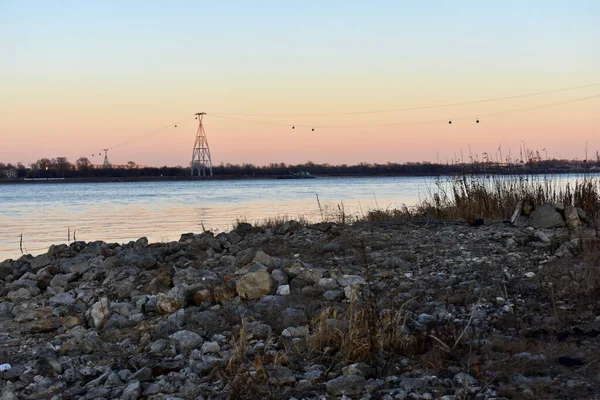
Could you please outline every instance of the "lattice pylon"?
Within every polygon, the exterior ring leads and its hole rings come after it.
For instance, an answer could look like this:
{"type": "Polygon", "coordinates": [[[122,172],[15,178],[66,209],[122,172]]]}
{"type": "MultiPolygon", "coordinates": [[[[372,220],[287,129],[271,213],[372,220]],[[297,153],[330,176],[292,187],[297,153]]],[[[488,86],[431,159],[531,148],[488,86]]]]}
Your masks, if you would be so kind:
{"type": "Polygon", "coordinates": [[[192,176],[196,175],[199,176],[206,176],[208,169],[210,177],[213,175],[211,158],[209,146],[203,126],[203,116],[207,114],[203,112],[199,113],[196,113],[196,119],[198,119],[199,123],[194,145],[191,166],[191,172],[192,176]]]}
{"type": "Polygon", "coordinates": [[[102,150],[106,153],[105,154],[103,165],[103,168],[110,168],[110,163],[109,163],[107,155],[108,149],[104,149],[102,150]]]}

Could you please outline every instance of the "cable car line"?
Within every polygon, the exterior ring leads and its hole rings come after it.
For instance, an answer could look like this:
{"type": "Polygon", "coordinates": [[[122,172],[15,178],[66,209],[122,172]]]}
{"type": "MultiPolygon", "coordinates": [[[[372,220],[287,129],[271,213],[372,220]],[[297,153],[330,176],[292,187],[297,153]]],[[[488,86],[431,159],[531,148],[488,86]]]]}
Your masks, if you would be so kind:
{"type": "Polygon", "coordinates": [[[523,94],[469,101],[443,104],[390,109],[378,110],[342,112],[320,113],[290,114],[261,114],[241,113],[211,112],[207,114],[215,116],[235,116],[258,117],[314,117],[323,116],[346,115],[350,115],[371,114],[421,110],[446,107],[476,104],[490,102],[513,99],[528,97],[587,88],[591,87],[600,86],[600,83],[595,83],[558,89],[527,93],[523,94]]]}
{"type": "MultiPolygon", "coordinates": [[[[317,128],[323,129],[332,128],[373,128],[391,126],[410,126],[446,122],[451,125],[453,120],[476,119],[475,122],[479,124],[482,118],[489,118],[523,112],[552,107],[599,98],[600,94],[588,96],[565,101],[549,103],[539,105],[482,114],[472,115],[459,117],[455,117],[451,119],[438,119],[410,122],[395,122],[368,124],[340,125],[304,125],[294,124],[291,129],[296,129],[297,127],[314,129],[317,128]]],[[[240,118],[226,116],[214,114],[209,114],[214,117],[229,120],[263,125],[284,126],[288,127],[292,124],[284,123],[262,121],[240,118]]]]}

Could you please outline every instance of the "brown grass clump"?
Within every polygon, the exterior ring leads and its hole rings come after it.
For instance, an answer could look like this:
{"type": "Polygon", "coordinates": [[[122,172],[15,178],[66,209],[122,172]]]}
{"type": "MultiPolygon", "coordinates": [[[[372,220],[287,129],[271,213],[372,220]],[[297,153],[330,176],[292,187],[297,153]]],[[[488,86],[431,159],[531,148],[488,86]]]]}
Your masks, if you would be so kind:
{"type": "Polygon", "coordinates": [[[402,206],[398,209],[369,211],[361,219],[372,222],[428,220],[434,219],[443,220],[464,220],[474,217],[481,217],[485,219],[498,220],[508,219],[519,202],[523,201],[534,205],[562,203],[581,208],[592,218],[600,214],[600,179],[586,177],[574,183],[562,183],[560,176],[492,175],[461,175],[447,178],[438,178],[435,183],[435,187],[428,189],[423,199],[413,207],[402,206]]]}
{"type": "Polygon", "coordinates": [[[410,355],[421,354],[425,351],[426,343],[423,341],[424,337],[411,335],[404,329],[409,319],[401,306],[399,310],[384,310],[380,312],[374,302],[353,299],[345,312],[340,312],[329,307],[325,308],[317,318],[312,321],[311,334],[309,338],[309,350],[314,354],[323,355],[329,355],[334,358],[338,358],[345,363],[366,362],[376,366],[381,355],[410,355]]]}
{"type": "MultiPolygon", "coordinates": [[[[277,388],[270,383],[268,368],[271,365],[281,364],[286,358],[278,355],[274,356],[268,355],[264,353],[258,354],[248,355],[250,344],[248,329],[248,322],[246,318],[242,318],[242,322],[237,337],[234,342],[231,357],[225,367],[213,372],[226,383],[228,390],[228,398],[232,400],[248,400],[264,398],[273,398],[274,392],[277,388]]],[[[272,343],[272,339],[267,339],[267,343],[272,343]]]]}
{"type": "Polygon", "coordinates": [[[436,218],[447,219],[467,218],[471,216],[479,216],[491,219],[507,219],[521,200],[536,205],[548,203],[560,203],[567,204],[582,208],[593,215],[600,209],[600,180],[586,177],[581,181],[576,181],[574,185],[567,183],[562,185],[559,177],[553,176],[522,176],[477,175],[473,176],[464,175],[450,178],[446,181],[438,180],[436,184],[436,192],[431,191],[418,207],[419,212],[429,214],[436,218]]]}

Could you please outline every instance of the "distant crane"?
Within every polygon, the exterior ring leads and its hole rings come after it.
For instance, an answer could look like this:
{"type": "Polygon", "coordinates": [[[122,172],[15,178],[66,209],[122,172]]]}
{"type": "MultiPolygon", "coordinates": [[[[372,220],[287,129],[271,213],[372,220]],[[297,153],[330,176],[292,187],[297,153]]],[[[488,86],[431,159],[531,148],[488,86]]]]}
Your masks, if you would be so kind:
{"type": "Polygon", "coordinates": [[[200,176],[206,176],[208,170],[209,176],[213,175],[210,151],[203,125],[203,117],[207,113],[201,112],[195,114],[196,118],[199,122],[193,150],[191,165],[191,173],[193,177],[195,175],[200,176]]]}

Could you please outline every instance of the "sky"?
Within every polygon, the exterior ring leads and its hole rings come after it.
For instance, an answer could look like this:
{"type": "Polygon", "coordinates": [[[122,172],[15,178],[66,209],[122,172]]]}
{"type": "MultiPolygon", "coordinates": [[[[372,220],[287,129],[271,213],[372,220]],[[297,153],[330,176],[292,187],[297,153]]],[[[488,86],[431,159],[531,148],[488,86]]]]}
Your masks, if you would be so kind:
{"type": "Polygon", "coordinates": [[[431,161],[450,162],[469,152],[517,156],[523,146],[550,158],[585,158],[586,142],[590,159],[600,147],[600,96],[600,70],[600,3],[596,1],[370,1],[212,1],[58,1],[0,0],[0,161],[29,164],[42,157],[88,158],[95,163],[102,162],[101,150],[108,147],[112,164],[189,165],[197,127],[194,112],[205,112],[204,125],[214,165],[222,163],[267,165],[272,162],[294,164],[308,161],[336,164],[431,161]],[[520,97],[515,96],[540,92],[550,93],[520,97]]]}

